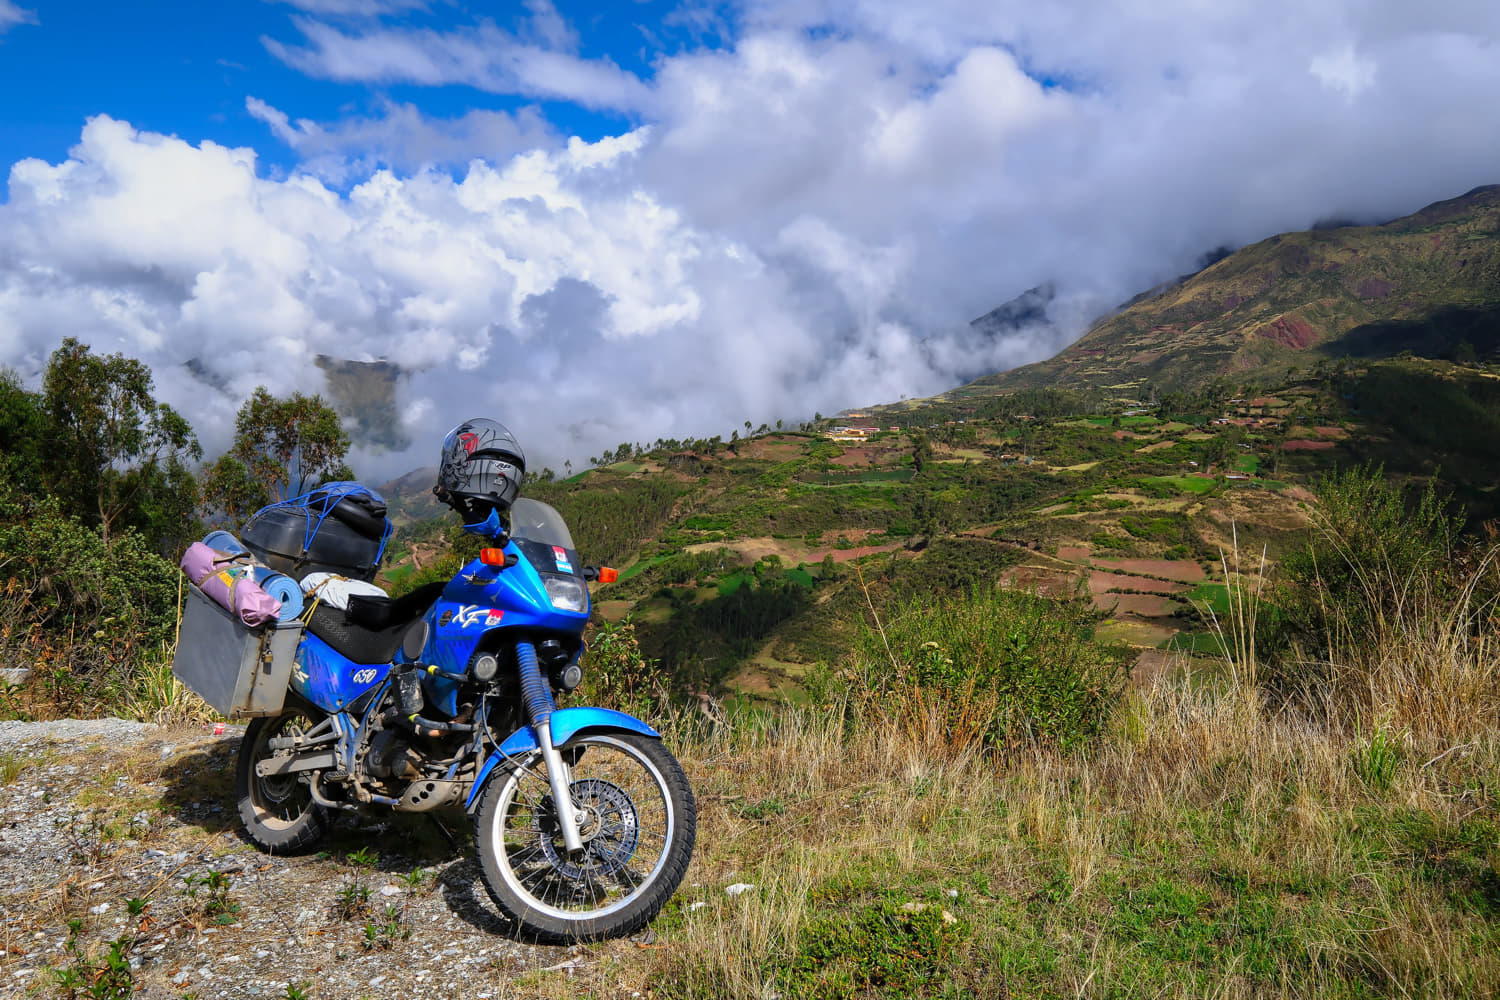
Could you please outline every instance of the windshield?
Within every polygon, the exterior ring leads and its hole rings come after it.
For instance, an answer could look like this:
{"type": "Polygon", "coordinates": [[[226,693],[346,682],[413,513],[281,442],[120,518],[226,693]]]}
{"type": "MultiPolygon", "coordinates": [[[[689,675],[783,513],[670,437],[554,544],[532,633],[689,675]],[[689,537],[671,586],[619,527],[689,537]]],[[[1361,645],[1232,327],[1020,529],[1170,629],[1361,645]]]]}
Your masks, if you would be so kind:
{"type": "Polygon", "coordinates": [[[527,498],[519,498],[512,505],[510,511],[510,533],[513,538],[530,540],[567,549],[575,548],[570,532],[562,516],[550,505],[527,498]]]}

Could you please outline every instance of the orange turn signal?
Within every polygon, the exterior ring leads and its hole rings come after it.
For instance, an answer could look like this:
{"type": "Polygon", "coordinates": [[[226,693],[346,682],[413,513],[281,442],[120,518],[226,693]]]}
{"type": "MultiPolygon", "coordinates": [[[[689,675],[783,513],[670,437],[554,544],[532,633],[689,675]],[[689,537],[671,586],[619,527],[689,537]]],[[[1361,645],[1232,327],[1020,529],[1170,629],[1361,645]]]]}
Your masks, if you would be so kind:
{"type": "Polygon", "coordinates": [[[599,582],[604,583],[612,583],[617,581],[619,575],[617,570],[607,567],[601,567],[599,571],[598,578],[599,582]]]}
{"type": "Polygon", "coordinates": [[[503,566],[505,563],[505,552],[503,548],[481,548],[479,555],[480,562],[485,565],[492,566],[503,566]]]}

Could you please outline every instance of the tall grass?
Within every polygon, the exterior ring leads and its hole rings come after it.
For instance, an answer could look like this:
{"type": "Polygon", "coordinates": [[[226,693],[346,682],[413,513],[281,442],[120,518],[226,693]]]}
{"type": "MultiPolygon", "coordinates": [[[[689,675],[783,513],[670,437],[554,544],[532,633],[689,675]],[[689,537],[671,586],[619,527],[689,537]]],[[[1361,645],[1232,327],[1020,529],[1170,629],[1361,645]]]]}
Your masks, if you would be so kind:
{"type": "MultiPolygon", "coordinates": [[[[671,947],[652,959],[647,979],[663,997],[867,996],[1472,997],[1500,995],[1500,653],[1487,630],[1495,552],[1483,548],[1460,556],[1452,575],[1431,585],[1396,558],[1339,575],[1325,563],[1309,591],[1328,630],[1319,644],[1258,644],[1266,602],[1266,563],[1244,574],[1236,552],[1223,560],[1233,601],[1217,625],[1228,669],[1197,670],[1187,660],[1115,700],[1092,739],[996,741],[1000,686],[970,683],[984,665],[953,653],[1016,623],[1027,599],[989,593],[942,608],[906,608],[874,631],[862,657],[831,673],[824,711],[788,713],[776,727],[729,728],[684,750],[704,807],[693,884],[662,922],[671,947]],[[757,888],[732,898],[722,888],[739,880],[757,888]],[[1325,589],[1357,577],[1356,591],[1325,589]]],[[[1432,576],[1432,556],[1410,534],[1400,542],[1432,576]]]]}
{"type": "Polygon", "coordinates": [[[975,742],[994,748],[1020,749],[1041,743],[1067,748],[1083,744],[1103,731],[1124,683],[1124,651],[1094,642],[1095,612],[1086,599],[1054,600],[1029,591],[989,587],[946,598],[922,597],[901,602],[884,615],[870,602],[870,626],[864,630],[862,644],[847,665],[823,682],[847,686],[864,716],[888,720],[915,738],[962,753],[975,742]]]}

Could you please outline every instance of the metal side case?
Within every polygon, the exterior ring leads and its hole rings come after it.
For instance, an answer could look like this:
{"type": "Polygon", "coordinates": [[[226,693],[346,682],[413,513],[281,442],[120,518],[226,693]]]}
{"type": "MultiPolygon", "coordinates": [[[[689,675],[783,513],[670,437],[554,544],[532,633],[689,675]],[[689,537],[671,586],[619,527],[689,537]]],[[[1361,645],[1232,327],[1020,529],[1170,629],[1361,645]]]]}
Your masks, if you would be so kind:
{"type": "Polygon", "coordinates": [[[203,594],[196,586],[188,584],[177,646],[172,667],[173,673],[181,682],[226,718],[272,716],[282,710],[303,627],[301,621],[273,622],[256,629],[245,628],[234,614],[203,594]]]}

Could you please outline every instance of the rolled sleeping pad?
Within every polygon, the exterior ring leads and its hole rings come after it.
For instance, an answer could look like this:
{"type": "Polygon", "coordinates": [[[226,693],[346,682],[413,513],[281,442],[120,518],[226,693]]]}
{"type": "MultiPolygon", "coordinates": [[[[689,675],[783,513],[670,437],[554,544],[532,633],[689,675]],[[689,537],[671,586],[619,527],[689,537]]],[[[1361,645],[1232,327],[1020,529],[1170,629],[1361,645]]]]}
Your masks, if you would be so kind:
{"type": "Polygon", "coordinates": [[[251,568],[243,558],[232,561],[224,559],[218,552],[202,542],[196,542],[189,546],[180,563],[182,570],[204,594],[235,614],[246,627],[254,628],[277,619],[280,611],[280,602],[262,590],[251,575],[251,568]]]}
{"type": "Polygon", "coordinates": [[[302,590],[298,582],[288,576],[265,567],[256,566],[251,569],[252,578],[260,588],[280,603],[279,620],[284,622],[292,620],[301,615],[304,606],[302,590]]]}
{"type": "Polygon", "coordinates": [[[248,551],[244,545],[233,535],[227,531],[221,530],[216,530],[204,537],[203,543],[218,551],[233,554],[242,554],[248,551]]]}

